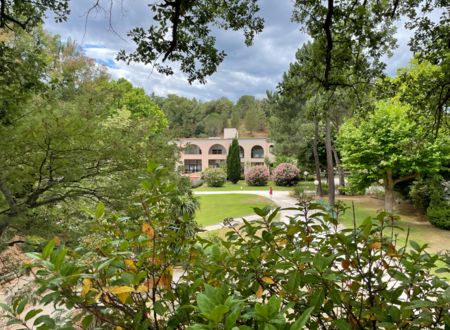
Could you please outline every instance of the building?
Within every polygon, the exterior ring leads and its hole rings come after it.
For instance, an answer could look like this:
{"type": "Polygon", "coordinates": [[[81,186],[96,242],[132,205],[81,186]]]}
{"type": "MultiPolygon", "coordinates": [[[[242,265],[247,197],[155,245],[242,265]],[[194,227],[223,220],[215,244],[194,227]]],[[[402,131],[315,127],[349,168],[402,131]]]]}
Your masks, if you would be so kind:
{"type": "MultiPolygon", "coordinates": [[[[196,138],[181,138],[176,141],[181,149],[178,165],[181,166],[183,172],[195,178],[200,176],[200,172],[209,167],[219,167],[226,162],[228,151],[234,137],[238,137],[238,131],[234,128],[224,128],[224,137],[196,138]]],[[[259,165],[264,165],[267,158],[271,163],[274,159],[273,153],[273,145],[268,138],[250,138],[238,138],[240,149],[241,167],[245,172],[249,167],[259,165]]]]}

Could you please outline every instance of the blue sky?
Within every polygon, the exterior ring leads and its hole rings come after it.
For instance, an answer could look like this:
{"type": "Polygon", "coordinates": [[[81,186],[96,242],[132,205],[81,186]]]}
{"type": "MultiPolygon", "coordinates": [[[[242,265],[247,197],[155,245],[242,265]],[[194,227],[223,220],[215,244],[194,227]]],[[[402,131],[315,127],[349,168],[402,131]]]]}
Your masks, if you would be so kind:
{"type": "MultiPolygon", "coordinates": [[[[144,88],[148,94],[153,93],[161,96],[173,94],[204,100],[214,99],[225,96],[235,101],[242,95],[253,95],[260,98],[265,96],[267,90],[274,90],[290,62],[294,61],[296,50],[307,40],[307,36],[300,32],[300,25],[291,22],[292,0],[260,0],[261,14],[265,20],[264,32],[256,36],[252,47],[246,47],[243,42],[243,36],[238,32],[218,31],[216,35],[219,48],[225,50],[228,55],[218,70],[208,81],[206,85],[195,83],[190,85],[183,74],[179,72],[172,76],[164,76],[141,64],[129,64],[114,59],[119,49],[133,50],[134,45],[125,34],[135,26],[148,27],[151,14],[147,6],[148,1],[132,1],[116,2],[110,19],[108,11],[92,11],[86,21],[86,14],[89,2],[73,0],[71,4],[71,15],[66,23],[55,23],[51,18],[47,19],[45,27],[49,32],[61,35],[62,39],[74,39],[84,50],[86,55],[94,59],[100,64],[105,65],[113,78],[125,77],[135,85],[144,88]]],[[[394,56],[386,60],[388,74],[394,74],[397,68],[406,66],[412,55],[406,46],[410,33],[400,26],[397,33],[399,47],[394,52],[394,56]]],[[[110,1],[104,1],[105,6],[110,1]]]]}

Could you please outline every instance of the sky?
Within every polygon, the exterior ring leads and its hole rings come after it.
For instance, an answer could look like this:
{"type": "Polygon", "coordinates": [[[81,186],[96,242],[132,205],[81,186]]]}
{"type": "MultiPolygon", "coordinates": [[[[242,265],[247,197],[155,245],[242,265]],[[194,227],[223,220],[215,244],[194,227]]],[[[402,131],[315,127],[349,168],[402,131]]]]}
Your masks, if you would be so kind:
{"type": "MultiPolygon", "coordinates": [[[[70,2],[72,10],[67,22],[56,24],[50,16],[46,21],[45,27],[48,32],[60,35],[63,40],[71,39],[77,42],[87,56],[95,59],[97,63],[105,65],[113,79],[126,78],[136,86],[144,88],[148,94],[163,96],[174,94],[205,101],[225,97],[235,101],[242,95],[253,95],[258,98],[263,98],[268,90],[274,90],[291,62],[295,61],[295,52],[309,38],[300,31],[300,24],[291,22],[292,0],[259,0],[261,9],[260,14],[265,20],[265,30],[255,37],[253,46],[246,47],[241,33],[230,31],[217,31],[217,48],[225,50],[227,56],[214,75],[208,78],[205,85],[197,83],[189,84],[185,75],[179,72],[172,76],[161,75],[150,67],[137,63],[128,64],[115,59],[117,52],[122,49],[133,51],[134,43],[127,38],[127,32],[137,26],[148,27],[151,19],[151,13],[147,6],[148,1],[139,0],[117,1],[113,7],[111,18],[109,11],[93,10],[86,20],[86,16],[90,1],[74,1],[70,2]]],[[[394,75],[396,70],[407,65],[412,56],[407,45],[410,32],[399,26],[397,36],[399,46],[392,57],[384,59],[387,64],[386,74],[394,75]]],[[[108,5],[109,0],[103,2],[108,5]]]]}

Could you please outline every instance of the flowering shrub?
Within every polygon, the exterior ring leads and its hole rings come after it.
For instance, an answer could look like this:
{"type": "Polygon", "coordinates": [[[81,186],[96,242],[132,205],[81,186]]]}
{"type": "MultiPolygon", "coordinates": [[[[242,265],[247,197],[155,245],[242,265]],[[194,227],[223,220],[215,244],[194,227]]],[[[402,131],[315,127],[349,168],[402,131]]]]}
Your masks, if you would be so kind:
{"type": "Polygon", "coordinates": [[[277,186],[292,186],[294,185],[298,182],[300,173],[298,168],[294,165],[289,163],[281,163],[274,169],[272,174],[273,178],[274,181],[277,186]]]}
{"type": "Polygon", "coordinates": [[[255,166],[250,168],[247,172],[245,177],[246,181],[249,186],[263,186],[267,185],[269,178],[269,171],[267,167],[263,166],[255,166]]]}
{"type": "Polygon", "coordinates": [[[203,171],[202,175],[202,179],[206,182],[209,187],[219,187],[223,186],[226,181],[227,176],[226,175],[225,171],[221,168],[208,168],[203,171]]]}

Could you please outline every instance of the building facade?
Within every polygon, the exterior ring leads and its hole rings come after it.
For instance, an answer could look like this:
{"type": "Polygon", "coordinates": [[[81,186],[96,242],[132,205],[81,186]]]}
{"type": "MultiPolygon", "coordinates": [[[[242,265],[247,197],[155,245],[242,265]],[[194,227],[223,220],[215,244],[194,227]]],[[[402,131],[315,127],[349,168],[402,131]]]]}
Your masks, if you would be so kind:
{"type": "Polygon", "coordinates": [[[265,159],[268,159],[271,163],[274,159],[273,150],[273,145],[268,138],[239,138],[237,130],[233,128],[225,128],[224,133],[224,137],[196,138],[181,138],[176,141],[181,150],[178,165],[182,168],[182,172],[194,178],[200,176],[200,172],[209,167],[219,167],[225,164],[230,146],[234,137],[238,137],[239,146],[240,148],[241,168],[245,171],[252,166],[265,165],[265,159]]]}

